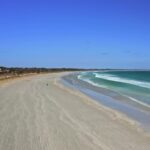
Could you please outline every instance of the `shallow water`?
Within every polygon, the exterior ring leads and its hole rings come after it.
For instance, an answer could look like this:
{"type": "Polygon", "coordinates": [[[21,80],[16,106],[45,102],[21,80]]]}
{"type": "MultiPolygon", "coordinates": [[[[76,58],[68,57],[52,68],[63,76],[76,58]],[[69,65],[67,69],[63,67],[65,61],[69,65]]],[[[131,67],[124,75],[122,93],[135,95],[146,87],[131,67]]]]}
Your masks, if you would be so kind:
{"type": "Polygon", "coordinates": [[[129,94],[128,96],[123,93],[117,92],[114,89],[114,91],[111,89],[105,88],[102,86],[98,86],[92,83],[92,84],[89,82],[85,82],[85,81],[80,79],[80,75],[83,74],[85,75],[85,73],[80,73],[82,74],[76,74],[67,76],[63,78],[63,83],[72,88],[74,88],[80,91],[89,96],[98,102],[113,109],[117,110],[125,114],[130,118],[131,118],[140,123],[140,124],[145,130],[150,131],[150,110],[148,106],[150,105],[148,104],[146,104],[142,102],[142,105],[140,102],[142,101],[136,102],[129,97],[129,94]]]}
{"type": "Polygon", "coordinates": [[[105,88],[119,93],[120,94],[129,98],[130,100],[140,104],[146,106],[150,108],[150,71],[109,71],[107,72],[85,72],[78,75],[78,79],[85,81],[94,86],[105,88]]]}

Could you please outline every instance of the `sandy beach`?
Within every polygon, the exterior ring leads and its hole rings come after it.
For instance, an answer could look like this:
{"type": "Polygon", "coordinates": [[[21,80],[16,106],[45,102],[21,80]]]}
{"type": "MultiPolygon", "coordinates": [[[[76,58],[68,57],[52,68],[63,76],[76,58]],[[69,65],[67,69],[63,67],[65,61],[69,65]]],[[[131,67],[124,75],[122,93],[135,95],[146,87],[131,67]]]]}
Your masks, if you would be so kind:
{"type": "Polygon", "coordinates": [[[122,114],[96,103],[95,101],[76,90],[70,89],[59,82],[59,79],[64,73],[54,73],[50,74],[44,74],[36,76],[26,77],[15,80],[0,83],[0,150],[150,150],[150,135],[141,130],[134,121],[131,120],[122,114]]]}

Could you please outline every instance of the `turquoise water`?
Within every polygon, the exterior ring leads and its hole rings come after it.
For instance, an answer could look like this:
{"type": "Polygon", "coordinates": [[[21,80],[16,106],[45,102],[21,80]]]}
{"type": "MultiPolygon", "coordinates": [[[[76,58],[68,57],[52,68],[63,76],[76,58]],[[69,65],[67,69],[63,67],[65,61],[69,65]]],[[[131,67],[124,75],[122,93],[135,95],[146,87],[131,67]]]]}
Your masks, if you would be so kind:
{"type": "Polygon", "coordinates": [[[94,86],[95,86],[111,90],[125,96],[133,102],[137,103],[146,107],[150,108],[150,71],[106,71],[104,72],[84,72],[79,74],[81,75],[78,75],[78,79],[82,80],[91,84],[94,86]]]}

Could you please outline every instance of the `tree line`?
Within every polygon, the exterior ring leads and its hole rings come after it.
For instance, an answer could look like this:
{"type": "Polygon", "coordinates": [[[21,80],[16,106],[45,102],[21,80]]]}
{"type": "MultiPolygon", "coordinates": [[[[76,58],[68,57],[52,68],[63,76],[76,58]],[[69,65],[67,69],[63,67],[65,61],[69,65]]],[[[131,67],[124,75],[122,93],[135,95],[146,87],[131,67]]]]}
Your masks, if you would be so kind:
{"type": "Polygon", "coordinates": [[[57,72],[72,71],[84,71],[88,69],[69,68],[29,68],[13,67],[10,68],[6,67],[0,67],[0,75],[8,74],[15,75],[27,74],[32,73],[46,73],[57,72]]]}

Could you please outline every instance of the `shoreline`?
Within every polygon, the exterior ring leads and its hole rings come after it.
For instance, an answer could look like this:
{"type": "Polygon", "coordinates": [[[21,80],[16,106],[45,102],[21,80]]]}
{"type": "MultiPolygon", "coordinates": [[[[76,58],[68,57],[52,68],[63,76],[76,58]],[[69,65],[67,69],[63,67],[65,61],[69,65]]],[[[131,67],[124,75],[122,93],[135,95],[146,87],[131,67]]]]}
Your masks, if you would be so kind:
{"type": "Polygon", "coordinates": [[[71,88],[75,89],[84,94],[90,97],[92,100],[97,102],[98,104],[103,105],[124,115],[129,119],[135,122],[139,128],[143,128],[141,129],[143,130],[150,133],[150,115],[149,108],[143,106],[133,102],[129,100],[125,97],[115,92],[105,89],[96,87],[86,82],[77,79],[77,73],[73,73],[66,76],[63,76],[61,81],[62,83],[70,88],[71,88]]]}
{"type": "Polygon", "coordinates": [[[150,135],[139,128],[137,126],[134,121],[128,118],[124,115],[118,112],[98,103],[91,98],[82,93],[76,89],[73,89],[61,83],[61,77],[70,73],[63,73],[43,74],[39,76],[35,76],[14,80],[13,84],[8,84],[5,86],[0,86],[0,135],[0,149],[9,149],[18,150],[23,149],[34,150],[38,149],[45,150],[58,150],[62,149],[69,150],[84,150],[82,149],[91,150],[125,150],[129,149],[134,150],[149,150],[150,144],[150,135]]]}

